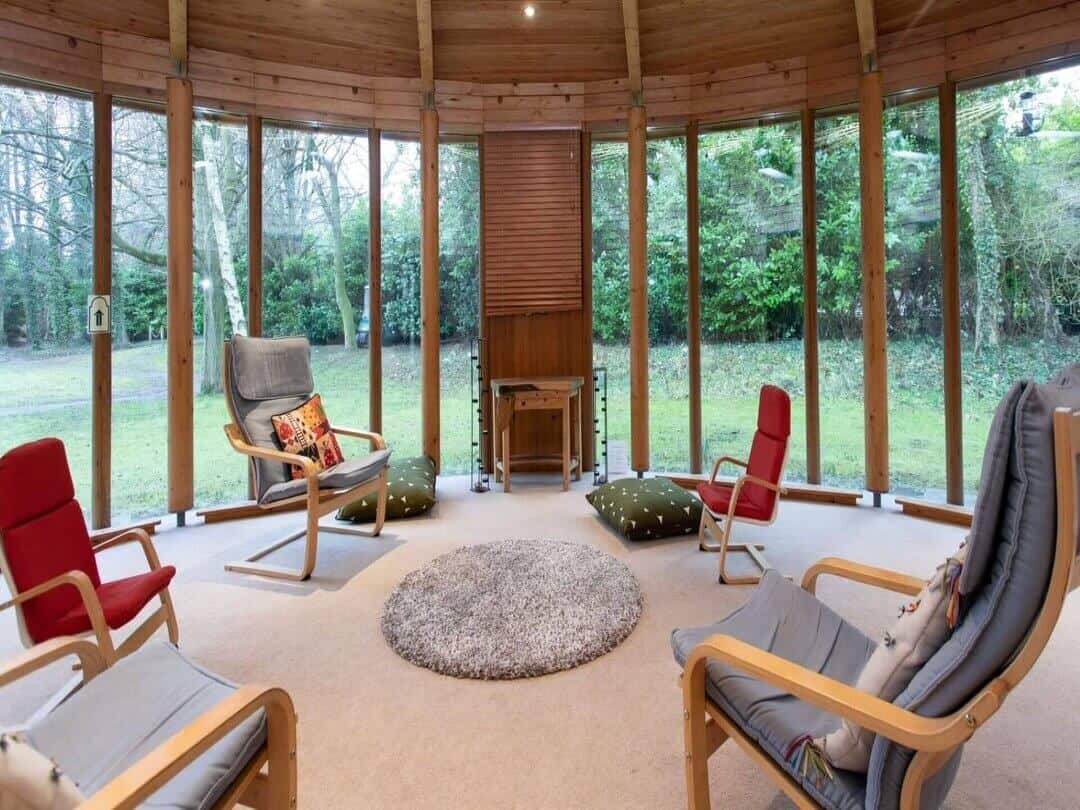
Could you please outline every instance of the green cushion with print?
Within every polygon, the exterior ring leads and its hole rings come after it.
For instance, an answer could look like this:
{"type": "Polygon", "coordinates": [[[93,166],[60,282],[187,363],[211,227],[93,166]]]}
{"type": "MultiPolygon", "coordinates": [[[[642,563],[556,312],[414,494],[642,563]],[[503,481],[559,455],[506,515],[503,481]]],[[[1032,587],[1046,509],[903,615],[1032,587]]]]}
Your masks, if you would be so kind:
{"type": "Polygon", "coordinates": [[[610,526],[629,540],[651,539],[695,533],[698,529],[702,510],[701,501],[667,478],[636,479],[628,478],[607,483],[586,495],[587,499],[610,526]]]}
{"type": "MultiPolygon", "coordinates": [[[[414,517],[428,511],[435,503],[435,470],[433,461],[425,456],[399,459],[392,458],[388,467],[388,482],[386,519],[414,517]]],[[[374,522],[377,508],[377,493],[372,493],[338,510],[337,519],[360,523],[374,522]]]]}

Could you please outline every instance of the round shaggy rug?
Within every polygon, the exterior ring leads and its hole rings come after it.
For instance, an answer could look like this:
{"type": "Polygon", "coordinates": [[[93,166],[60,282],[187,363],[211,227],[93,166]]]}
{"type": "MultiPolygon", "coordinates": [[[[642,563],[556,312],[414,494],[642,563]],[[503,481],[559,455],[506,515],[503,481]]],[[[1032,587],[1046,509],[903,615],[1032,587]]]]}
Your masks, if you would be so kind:
{"type": "Polygon", "coordinates": [[[406,660],[444,674],[477,679],[511,679],[541,675],[575,667],[611,651],[634,629],[642,610],[642,596],[636,578],[625,564],[590,546],[554,540],[511,540],[460,548],[407,575],[390,596],[384,608],[382,631],[389,645],[406,660]]]}

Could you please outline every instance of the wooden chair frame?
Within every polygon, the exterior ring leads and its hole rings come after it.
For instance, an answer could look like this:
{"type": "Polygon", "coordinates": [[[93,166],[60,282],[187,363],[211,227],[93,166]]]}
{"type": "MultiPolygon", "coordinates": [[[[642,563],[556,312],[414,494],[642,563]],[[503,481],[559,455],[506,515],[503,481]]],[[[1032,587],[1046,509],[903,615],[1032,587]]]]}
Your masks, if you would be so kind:
{"type": "MultiPolygon", "coordinates": [[[[334,490],[320,490],[318,477],[319,469],[310,459],[299,455],[253,445],[245,439],[232,401],[230,383],[230,350],[226,343],[222,358],[225,398],[232,423],[224,426],[225,435],[233,449],[248,457],[252,476],[256,459],[276,461],[286,465],[298,465],[303,469],[307,487],[306,494],[280,500],[266,505],[258,504],[259,508],[271,512],[289,504],[305,503],[306,523],[304,528],[291,533],[238,562],[226,564],[225,570],[293,581],[307,581],[315,568],[319,531],[346,535],[375,537],[380,535],[385,521],[388,480],[388,471],[385,466],[376,477],[352,487],[334,490]],[[321,518],[366,495],[377,493],[376,520],[372,531],[336,526],[319,526],[321,518]],[[302,537],[307,538],[303,566],[298,570],[257,562],[264,557],[302,537]]],[[[378,433],[331,425],[331,431],[336,435],[367,439],[375,450],[386,448],[386,442],[378,433]]]]}
{"type": "MultiPolygon", "coordinates": [[[[1080,413],[1058,408],[1054,415],[1054,434],[1057,501],[1057,529],[1055,555],[1046,595],[1038,616],[1015,657],[959,710],[939,718],[925,717],[723,634],[715,634],[693,648],[680,677],[684,710],[685,774],[689,809],[709,810],[708,757],[730,738],[734,739],[800,809],[818,807],[810,795],[725,713],[705,692],[706,664],[710,659],[722,662],[916,752],[902,783],[900,810],[918,810],[924,783],[999,709],[1005,699],[1030,670],[1045,647],[1058,620],[1066,597],[1080,582],[1080,564],[1077,559],[1078,525],[1077,459],[1080,454],[1080,413]]],[[[916,595],[926,583],[913,576],[835,558],[824,558],[806,571],[801,587],[813,594],[820,575],[831,575],[909,595],[916,595]]]]}
{"type": "MultiPolygon", "coordinates": [[[[719,552],[719,582],[726,584],[754,584],[760,581],[760,575],[734,576],[725,569],[728,552],[745,552],[762,573],[769,565],[761,553],[765,547],[759,544],[729,544],[733,522],[739,522],[767,527],[775,522],[778,512],[780,497],[786,494],[786,488],[744,472],[735,479],[726,514],[714,513],[702,499],[702,515],[699,527],[700,549],[709,552],[719,552]],[[767,521],[736,516],[735,511],[740,492],[746,484],[758,485],[776,493],[771,514],[767,521]],[[709,533],[718,538],[718,542],[710,542],[708,538],[709,533]],[[721,526],[718,520],[724,521],[721,526]]],[[[720,467],[724,462],[734,464],[744,469],[748,466],[748,462],[731,456],[722,456],[714,462],[708,484],[715,484],[720,467]]],[[[786,449],[780,470],[780,480],[782,480],[787,458],[786,449]]]]}
{"type": "MultiPolygon", "coordinates": [[[[239,804],[259,810],[290,810],[296,806],[297,779],[296,758],[296,713],[288,693],[281,689],[263,686],[244,686],[189,724],[115,778],[80,806],[85,810],[133,810],[223,737],[259,710],[264,710],[267,724],[267,740],[214,806],[214,810],[228,810],[239,804]]],[[[78,658],[84,684],[105,671],[109,665],[101,650],[89,640],[70,637],[58,637],[33,647],[0,669],[0,688],[56,661],[73,656],[78,658]]]]}
{"type": "MultiPolygon", "coordinates": [[[[86,634],[94,637],[107,665],[133,652],[149,639],[160,626],[166,625],[169,639],[174,645],[178,645],[179,637],[178,623],[168,586],[158,594],[161,605],[125,639],[117,648],[114,644],[99,598],[88,575],[80,570],[69,571],[25,591],[18,592],[11,574],[0,542],[0,564],[13,598],[0,605],[0,611],[13,607],[17,608],[19,630],[24,646],[31,648],[35,643],[28,632],[21,606],[37,596],[59,587],[75,587],[89,615],[91,628],[86,634]]],[[[124,543],[136,542],[141,545],[150,571],[162,568],[149,533],[140,528],[133,528],[92,547],[95,555],[124,543]]]]}

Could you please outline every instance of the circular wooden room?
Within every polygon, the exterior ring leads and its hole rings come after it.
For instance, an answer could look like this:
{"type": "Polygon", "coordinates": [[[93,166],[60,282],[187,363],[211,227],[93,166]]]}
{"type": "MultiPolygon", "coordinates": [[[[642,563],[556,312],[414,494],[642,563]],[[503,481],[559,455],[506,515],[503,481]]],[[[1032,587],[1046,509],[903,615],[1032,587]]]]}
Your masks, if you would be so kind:
{"type": "Polygon", "coordinates": [[[0,791],[0,808],[341,808],[808,808],[890,810],[1076,807],[1078,717],[1063,707],[1080,671],[1080,612],[1068,598],[1080,579],[1080,3],[1063,0],[106,0],[0,0],[0,791]]]}

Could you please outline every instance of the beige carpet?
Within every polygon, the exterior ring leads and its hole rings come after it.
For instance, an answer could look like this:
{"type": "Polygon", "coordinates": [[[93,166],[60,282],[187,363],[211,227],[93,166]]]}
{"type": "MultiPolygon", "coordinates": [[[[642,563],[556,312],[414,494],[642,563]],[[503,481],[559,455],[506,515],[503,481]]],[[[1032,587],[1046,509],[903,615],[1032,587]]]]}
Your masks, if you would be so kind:
{"type": "MultiPolygon", "coordinates": [[[[671,628],[714,621],[744,601],[748,589],[716,585],[716,556],[700,553],[691,539],[629,544],[604,527],[584,500],[585,481],[566,494],[551,480],[519,483],[513,493],[470,494],[464,478],[440,481],[440,504],[429,517],[390,524],[380,540],[324,534],[314,580],[297,588],[224,573],[222,564],[256,548],[298,521],[296,516],[167,531],[158,536],[160,556],[181,568],[174,589],[184,652],[210,668],[237,681],[278,684],[290,690],[299,710],[300,807],[309,808],[684,808],[680,699],[668,639],[671,628]],[[627,562],[640,580],[646,604],[639,626],[617,650],[577,669],[524,682],[459,681],[412,666],[392,653],[381,638],[378,619],[384,599],[407,572],[460,545],[514,537],[560,538],[592,544],[627,562]]],[[[1080,668],[1080,604],[1080,598],[1068,605],[1054,638],[1032,675],[968,748],[948,808],[1071,808],[1080,794],[1080,719],[1074,703],[1080,668]]],[[[773,528],[740,528],[739,537],[767,543],[767,555],[782,572],[798,577],[815,558],[832,553],[925,575],[963,538],[958,529],[901,517],[893,511],[785,503],[773,528]]],[[[715,808],[779,808],[791,805],[737,748],[725,746],[710,761],[715,808]]],[[[835,581],[821,585],[821,597],[868,631],[877,635],[895,616],[897,597],[835,581]]],[[[56,671],[0,695],[0,718],[9,721],[25,715],[67,673],[56,671]]],[[[13,617],[0,613],[0,657],[20,649],[13,617]]],[[[120,550],[105,555],[107,576],[137,569],[138,557],[120,550]]],[[[299,556],[299,545],[277,556],[299,556]]]]}

